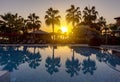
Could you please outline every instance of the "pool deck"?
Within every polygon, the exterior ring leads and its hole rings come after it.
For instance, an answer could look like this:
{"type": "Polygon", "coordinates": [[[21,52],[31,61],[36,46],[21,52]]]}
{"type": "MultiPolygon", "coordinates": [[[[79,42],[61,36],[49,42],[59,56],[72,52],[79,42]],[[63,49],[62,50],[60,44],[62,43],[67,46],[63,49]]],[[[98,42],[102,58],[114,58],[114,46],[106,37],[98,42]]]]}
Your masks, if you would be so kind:
{"type": "Polygon", "coordinates": [[[10,73],[8,71],[4,71],[0,70],[0,82],[11,82],[10,79],[10,73]]]}
{"type": "Polygon", "coordinates": [[[118,45],[101,45],[101,47],[114,50],[115,51],[120,52],[120,46],[118,45]]]}

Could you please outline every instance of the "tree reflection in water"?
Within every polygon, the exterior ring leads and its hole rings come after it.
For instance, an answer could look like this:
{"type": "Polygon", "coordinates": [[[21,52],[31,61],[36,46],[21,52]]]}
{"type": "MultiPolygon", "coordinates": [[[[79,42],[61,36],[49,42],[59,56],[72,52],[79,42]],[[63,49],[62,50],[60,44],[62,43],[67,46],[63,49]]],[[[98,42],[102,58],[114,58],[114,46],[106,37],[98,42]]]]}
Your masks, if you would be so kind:
{"type": "Polygon", "coordinates": [[[53,53],[52,57],[47,57],[45,67],[47,68],[46,71],[50,74],[52,75],[54,73],[59,72],[59,67],[61,66],[60,63],[60,57],[55,57],[54,54],[54,50],[55,46],[53,46],[53,53]]]}
{"type": "MultiPolygon", "coordinates": [[[[80,68],[82,69],[84,75],[85,74],[90,73],[92,76],[97,68],[95,63],[98,62],[100,62],[107,64],[110,68],[119,72],[120,72],[119,68],[120,64],[120,58],[111,53],[108,53],[108,50],[90,48],[86,47],[82,47],[77,46],[73,47],[72,48],[73,52],[73,56],[72,55],[71,59],[67,59],[65,63],[66,68],[66,72],[72,77],[79,74],[80,68]],[[74,53],[78,53],[79,54],[84,58],[86,58],[82,60],[80,65],[79,59],[75,58],[75,54],[74,53]],[[94,56],[96,61],[97,62],[94,61],[92,58],[93,55],[96,55],[94,56]]],[[[26,63],[26,61],[31,69],[35,69],[40,66],[40,62],[42,61],[41,55],[39,51],[37,52],[36,53],[36,49],[39,49],[39,47],[32,47],[33,52],[30,52],[29,49],[31,47],[23,46],[22,50],[21,47],[11,47],[3,46],[5,47],[0,47],[0,65],[3,70],[7,70],[11,72],[15,70],[18,70],[20,65],[26,63]]],[[[52,75],[53,74],[59,72],[59,68],[61,67],[60,61],[61,63],[60,57],[55,57],[54,50],[55,52],[55,45],[53,48],[53,52],[52,57],[47,57],[45,64],[46,69],[48,73],[52,75]]],[[[40,49],[42,48],[46,48],[44,47],[40,47],[40,49]]]]}
{"type": "Polygon", "coordinates": [[[115,70],[120,72],[120,70],[117,69],[117,65],[120,65],[120,58],[118,57],[114,54],[114,55],[108,52],[108,50],[104,50],[103,48],[102,52],[97,53],[96,56],[99,62],[104,62],[105,63],[111,68],[115,70]]]}
{"type": "Polygon", "coordinates": [[[70,75],[72,78],[75,74],[78,75],[80,74],[78,73],[80,70],[80,64],[78,59],[75,59],[74,53],[74,49],[73,48],[73,53],[72,60],[68,59],[67,58],[66,65],[66,69],[67,67],[66,71],[69,75],[70,73],[70,75]]]}
{"type": "Polygon", "coordinates": [[[23,50],[19,50],[18,48],[20,47],[0,47],[0,52],[1,50],[0,57],[0,65],[3,66],[3,70],[7,70],[11,72],[14,70],[17,70],[20,65],[26,62],[28,62],[30,67],[33,68],[35,68],[39,66],[40,65],[41,57],[40,53],[32,53],[27,50],[27,47],[23,47],[23,50]]]}
{"type": "Polygon", "coordinates": [[[81,55],[86,56],[84,57],[88,57],[88,59],[84,59],[82,63],[82,70],[84,74],[89,73],[92,75],[93,75],[93,74],[96,69],[96,65],[95,61],[91,60],[90,57],[92,54],[96,54],[98,52],[94,50],[96,49],[89,48],[87,47],[83,47],[73,46],[75,47],[71,47],[75,50],[75,52],[80,54],[81,55]]]}
{"type": "Polygon", "coordinates": [[[82,65],[83,66],[82,69],[84,74],[86,74],[88,71],[92,76],[94,72],[92,71],[95,71],[97,67],[96,66],[96,62],[95,61],[90,59],[91,54],[92,55],[96,55],[96,59],[100,62],[104,62],[106,64],[111,68],[115,70],[120,72],[120,70],[117,70],[120,68],[117,68],[117,64],[119,67],[120,63],[120,58],[118,57],[114,54],[114,56],[111,52],[110,54],[107,49],[103,49],[93,48],[84,47],[74,46],[76,47],[72,47],[75,51],[75,52],[80,54],[81,55],[82,55],[89,58],[87,60],[85,59],[83,60],[82,65]]]}
{"type": "Polygon", "coordinates": [[[89,56],[87,60],[86,59],[82,61],[84,62],[82,64],[83,68],[82,69],[84,74],[89,73],[92,75],[93,75],[93,73],[96,69],[96,65],[95,61],[91,60],[89,56]]]}
{"type": "Polygon", "coordinates": [[[34,69],[40,65],[41,57],[40,53],[39,52],[35,54],[28,54],[27,59],[28,64],[29,62],[29,67],[34,68],[34,69]]]}

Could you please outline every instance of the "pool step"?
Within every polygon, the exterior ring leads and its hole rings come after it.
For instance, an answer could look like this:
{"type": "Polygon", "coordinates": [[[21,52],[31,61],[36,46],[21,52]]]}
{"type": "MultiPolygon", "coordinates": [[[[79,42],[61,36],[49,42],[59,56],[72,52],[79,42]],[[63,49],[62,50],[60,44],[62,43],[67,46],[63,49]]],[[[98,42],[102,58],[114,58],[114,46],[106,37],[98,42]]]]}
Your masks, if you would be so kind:
{"type": "Polygon", "coordinates": [[[10,73],[7,71],[0,71],[0,82],[11,82],[10,79],[10,73]]]}

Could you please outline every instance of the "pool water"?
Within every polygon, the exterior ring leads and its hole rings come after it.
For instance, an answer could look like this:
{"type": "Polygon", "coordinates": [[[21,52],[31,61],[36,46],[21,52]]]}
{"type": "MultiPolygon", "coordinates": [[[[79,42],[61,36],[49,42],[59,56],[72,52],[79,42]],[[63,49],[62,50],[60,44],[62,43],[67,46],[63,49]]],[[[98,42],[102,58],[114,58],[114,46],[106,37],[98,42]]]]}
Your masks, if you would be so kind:
{"type": "Polygon", "coordinates": [[[76,46],[4,46],[0,47],[0,70],[4,70],[9,72],[9,81],[12,82],[120,82],[120,57],[116,56],[113,52],[112,50],[104,49],[92,48],[88,47],[76,46]]]}

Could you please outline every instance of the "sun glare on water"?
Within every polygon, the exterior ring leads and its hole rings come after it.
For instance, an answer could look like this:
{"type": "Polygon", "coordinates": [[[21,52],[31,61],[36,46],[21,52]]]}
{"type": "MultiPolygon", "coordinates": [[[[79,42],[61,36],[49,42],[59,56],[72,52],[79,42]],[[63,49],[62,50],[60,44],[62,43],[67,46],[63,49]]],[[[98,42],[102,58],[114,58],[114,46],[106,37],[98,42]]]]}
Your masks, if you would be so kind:
{"type": "Polygon", "coordinates": [[[61,29],[61,30],[63,33],[68,32],[68,28],[66,26],[62,26],[61,29]]]}

